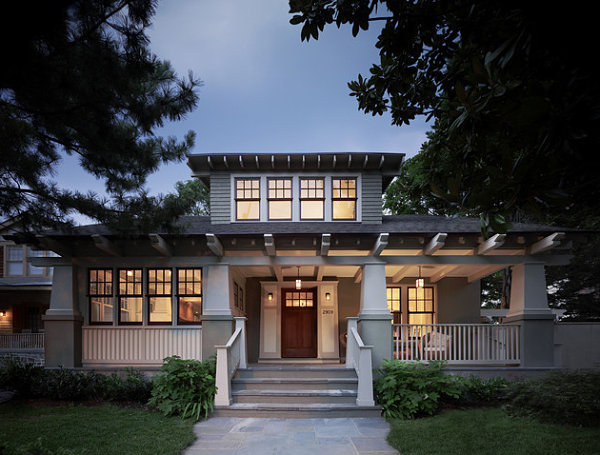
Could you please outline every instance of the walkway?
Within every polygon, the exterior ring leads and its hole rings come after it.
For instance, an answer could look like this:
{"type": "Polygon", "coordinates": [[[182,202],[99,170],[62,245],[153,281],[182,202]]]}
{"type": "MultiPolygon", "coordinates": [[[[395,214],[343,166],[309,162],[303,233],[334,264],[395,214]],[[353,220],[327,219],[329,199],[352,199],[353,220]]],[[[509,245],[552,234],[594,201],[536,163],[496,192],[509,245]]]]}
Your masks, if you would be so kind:
{"type": "Polygon", "coordinates": [[[389,425],[382,417],[370,418],[321,418],[309,419],[215,417],[197,423],[194,428],[197,438],[193,445],[185,451],[185,455],[202,455],[206,454],[223,455],[255,455],[280,454],[293,455],[299,454],[321,455],[398,455],[397,451],[390,446],[385,439],[389,431],[389,425]]]}

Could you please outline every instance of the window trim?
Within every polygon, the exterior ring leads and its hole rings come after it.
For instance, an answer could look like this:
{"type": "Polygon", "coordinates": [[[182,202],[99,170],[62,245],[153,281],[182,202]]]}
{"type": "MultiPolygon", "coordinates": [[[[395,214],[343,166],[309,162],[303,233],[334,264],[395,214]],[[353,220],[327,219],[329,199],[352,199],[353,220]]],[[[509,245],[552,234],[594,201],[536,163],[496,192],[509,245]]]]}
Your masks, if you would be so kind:
{"type": "MultiPolygon", "coordinates": [[[[358,179],[355,177],[331,176],[331,215],[332,221],[356,221],[357,217],[358,193],[358,179]],[[354,218],[336,218],[334,212],[334,203],[337,201],[354,201],[354,218]],[[339,181],[350,180],[354,181],[354,197],[341,197],[343,196],[335,197],[334,194],[334,181],[339,181]]],[[[342,188],[340,187],[340,193],[342,188]]]]}
{"type": "MultiPolygon", "coordinates": [[[[389,299],[385,299],[387,300],[388,308],[390,310],[390,314],[391,314],[393,318],[395,314],[399,314],[399,322],[394,321],[394,319],[392,319],[392,324],[401,324],[402,322],[403,317],[402,310],[402,294],[403,294],[401,286],[393,286],[387,285],[386,288],[386,298],[387,296],[387,290],[390,289],[397,289],[399,295],[397,300],[399,309],[398,311],[394,311],[390,308],[389,299]]],[[[392,301],[394,300],[392,297],[392,301]]]]}
{"type": "Polygon", "coordinates": [[[325,185],[326,181],[325,177],[299,177],[298,193],[299,207],[299,221],[325,221],[325,211],[326,189],[325,185]],[[312,180],[316,181],[319,180],[323,182],[322,192],[323,196],[319,198],[302,197],[302,181],[310,181],[312,180]],[[322,205],[322,216],[319,218],[306,218],[302,216],[302,201],[321,201],[322,205]]]}
{"type": "MultiPolygon", "coordinates": [[[[293,177],[287,177],[284,176],[280,177],[267,177],[266,181],[267,183],[266,191],[267,199],[266,197],[267,207],[267,219],[270,221],[291,221],[293,218],[293,202],[294,194],[293,177]],[[269,183],[272,181],[290,181],[290,197],[288,198],[283,197],[281,198],[276,197],[270,198],[270,190],[269,183]],[[270,201],[277,201],[282,202],[289,201],[290,211],[290,218],[272,218],[271,216],[270,201]]],[[[274,190],[277,191],[277,188],[274,190]]]]}
{"type": "Polygon", "coordinates": [[[173,324],[173,269],[169,267],[146,267],[146,281],[147,285],[146,294],[146,302],[148,319],[147,324],[150,325],[169,326],[173,324]],[[171,318],[169,321],[151,321],[150,299],[154,297],[165,298],[170,298],[171,318]],[[169,283],[171,288],[171,292],[167,294],[150,293],[150,270],[158,271],[158,270],[171,272],[171,276],[169,281],[160,281],[154,280],[151,282],[155,284],[162,283],[169,283]]]}
{"type": "MultiPolygon", "coordinates": [[[[202,267],[176,267],[175,287],[176,285],[175,293],[177,301],[176,310],[177,308],[177,325],[193,325],[195,326],[202,325],[202,313],[204,305],[203,296],[203,280],[204,280],[202,267]],[[200,270],[200,294],[179,294],[179,270],[200,270]],[[200,321],[197,322],[193,321],[185,321],[180,319],[180,297],[199,297],[200,297],[201,306],[200,321]]],[[[193,280],[192,283],[196,283],[193,280]]]]}
{"type": "MultiPolygon", "coordinates": [[[[117,279],[117,301],[118,305],[117,312],[117,321],[118,325],[132,325],[136,326],[143,325],[144,321],[144,309],[143,311],[144,303],[144,267],[126,267],[124,268],[117,268],[116,281],[117,279]],[[139,321],[121,321],[121,298],[123,297],[142,298],[142,320],[138,322],[139,321]],[[126,271],[128,270],[139,270],[141,273],[141,294],[121,294],[120,285],[121,285],[120,276],[120,271],[126,271]]],[[[126,282],[126,288],[127,286],[127,280],[126,282]]],[[[132,283],[136,283],[135,281],[132,283]]]]}
{"type": "Polygon", "coordinates": [[[436,315],[435,294],[435,290],[434,286],[424,286],[423,289],[431,289],[432,294],[431,299],[432,311],[410,311],[410,299],[409,295],[410,293],[410,289],[417,289],[416,286],[408,286],[406,291],[407,307],[407,324],[413,324],[410,320],[411,314],[432,314],[432,320],[431,324],[436,324],[436,315]]]}
{"type": "Polygon", "coordinates": [[[234,188],[235,214],[235,218],[236,222],[260,222],[261,216],[261,177],[235,177],[233,190],[234,188]],[[258,181],[258,198],[238,198],[237,193],[237,181],[258,181]],[[257,202],[258,204],[258,217],[250,219],[240,219],[238,211],[238,201],[257,202]]]}
{"type": "MultiPolygon", "coordinates": [[[[114,300],[115,292],[115,277],[113,268],[109,267],[88,267],[87,282],[87,288],[88,308],[88,321],[89,325],[105,325],[103,326],[113,325],[115,321],[114,322],[115,298],[114,300]],[[91,270],[100,271],[111,271],[111,294],[90,294],[91,276],[91,270]],[[113,310],[112,314],[111,321],[92,321],[92,297],[96,297],[111,298],[113,310]]],[[[108,281],[103,282],[108,284],[108,281]]]]}

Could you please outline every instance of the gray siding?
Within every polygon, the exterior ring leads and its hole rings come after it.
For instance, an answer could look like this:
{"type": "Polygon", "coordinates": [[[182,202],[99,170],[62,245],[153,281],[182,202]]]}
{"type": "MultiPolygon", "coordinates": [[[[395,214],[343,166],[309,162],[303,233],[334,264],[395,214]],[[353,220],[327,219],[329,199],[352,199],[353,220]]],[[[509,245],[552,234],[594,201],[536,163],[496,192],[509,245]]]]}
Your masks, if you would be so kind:
{"type": "Polygon", "coordinates": [[[380,174],[362,174],[362,224],[380,224],[382,221],[382,178],[380,174]]]}
{"type": "Polygon", "coordinates": [[[230,223],[231,199],[230,188],[230,174],[226,173],[224,174],[212,174],[210,177],[210,204],[211,222],[214,224],[226,224],[230,223]]]}

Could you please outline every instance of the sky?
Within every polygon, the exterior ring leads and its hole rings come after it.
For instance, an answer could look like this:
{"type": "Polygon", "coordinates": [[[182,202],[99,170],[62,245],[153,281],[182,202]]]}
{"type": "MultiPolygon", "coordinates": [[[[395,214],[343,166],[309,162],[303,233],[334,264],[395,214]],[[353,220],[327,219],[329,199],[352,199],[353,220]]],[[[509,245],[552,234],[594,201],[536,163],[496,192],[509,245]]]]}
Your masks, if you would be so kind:
{"type": "MultiPolygon", "coordinates": [[[[429,126],[419,119],[409,126],[392,126],[389,115],[375,117],[358,110],[356,99],[350,96],[347,84],[359,74],[368,75],[371,64],[379,61],[375,43],[381,23],[353,38],[349,27],[336,28],[334,24],[324,30],[318,41],[300,42],[300,27],[289,24],[290,15],[287,0],[161,0],[158,5],[153,24],[148,30],[152,50],[159,58],[170,61],[178,75],[187,75],[189,71],[202,81],[197,108],[182,121],[167,124],[156,133],[181,138],[188,130],[196,131],[196,142],[192,153],[231,152],[253,152],[388,151],[405,153],[408,158],[418,152],[429,126]]],[[[103,184],[79,169],[76,158],[66,158],[60,168],[57,180],[62,186],[103,193],[103,184]]],[[[172,192],[175,181],[190,179],[190,171],[184,162],[162,166],[147,182],[151,194],[172,192]]]]}

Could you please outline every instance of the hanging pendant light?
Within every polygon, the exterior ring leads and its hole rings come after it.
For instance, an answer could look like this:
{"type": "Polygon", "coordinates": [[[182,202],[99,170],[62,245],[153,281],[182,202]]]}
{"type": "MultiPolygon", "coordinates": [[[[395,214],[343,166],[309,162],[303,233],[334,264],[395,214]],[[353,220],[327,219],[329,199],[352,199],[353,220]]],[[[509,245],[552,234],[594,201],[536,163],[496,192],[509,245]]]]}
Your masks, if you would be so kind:
{"type": "Polygon", "coordinates": [[[301,289],[302,285],[301,280],[299,276],[299,271],[300,267],[298,266],[297,268],[298,270],[296,282],[296,289],[299,290],[301,289]]]}
{"type": "Polygon", "coordinates": [[[424,280],[421,275],[421,266],[419,266],[419,275],[415,283],[417,288],[423,288],[424,286],[424,280]]]}

